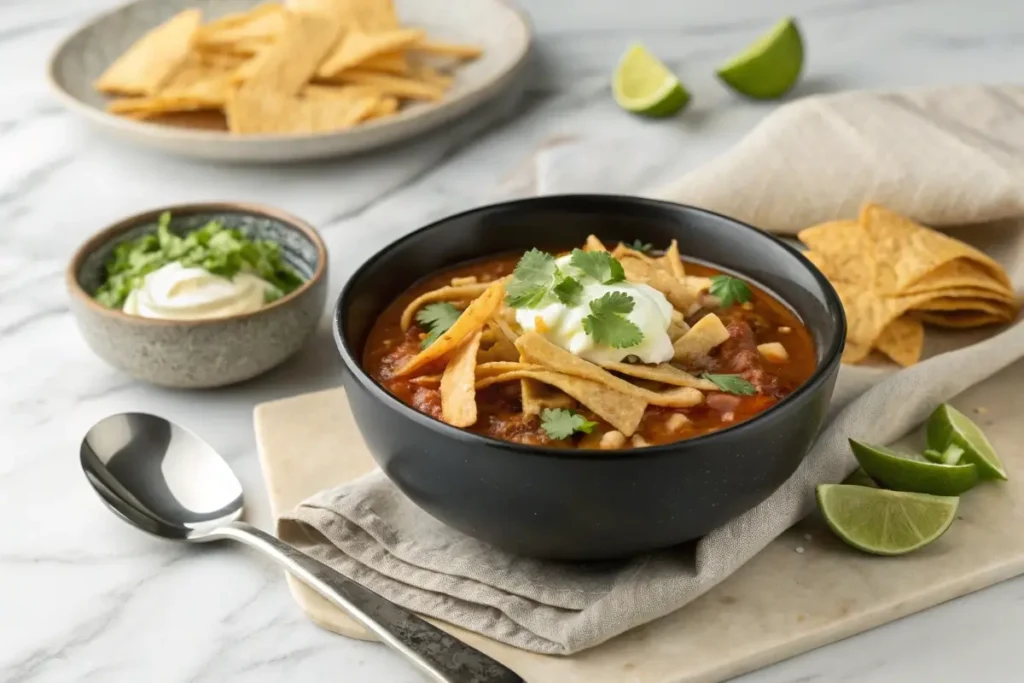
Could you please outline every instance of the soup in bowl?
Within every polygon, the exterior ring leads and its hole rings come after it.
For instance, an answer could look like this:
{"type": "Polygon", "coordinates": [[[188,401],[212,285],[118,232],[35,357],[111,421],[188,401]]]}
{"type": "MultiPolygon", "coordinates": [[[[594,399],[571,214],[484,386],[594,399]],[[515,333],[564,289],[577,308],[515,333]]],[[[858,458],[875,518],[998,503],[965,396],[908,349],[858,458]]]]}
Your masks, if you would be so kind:
{"type": "Polygon", "coordinates": [[[844,330],[841,304],[828,283],[801,255],[775,238],[729,219],[688,207],[640,199],[598,196],[569,196],[532,199],[478,209],[437,222],[385,248],[355,273],[337,303],[336,329],[339,348],[348,370],[344,381],[355,418],[374,458],[404,493],[433,516],[466,533],[515,552],[549,558],[596,559],[622,556],[692,540],[761,502],[791,474],[806,453],[823,419],[838,368],[844,330]]]}

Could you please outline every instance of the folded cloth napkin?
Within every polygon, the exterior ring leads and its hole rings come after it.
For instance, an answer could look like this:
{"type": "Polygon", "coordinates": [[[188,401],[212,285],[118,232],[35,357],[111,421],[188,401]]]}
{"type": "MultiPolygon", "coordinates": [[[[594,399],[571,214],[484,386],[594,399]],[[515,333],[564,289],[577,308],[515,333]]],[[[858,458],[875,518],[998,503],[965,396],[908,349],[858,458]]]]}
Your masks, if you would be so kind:
{"type": "MultiPolygon", "coordinates": [[[[814,485],[842,480],[855,466],[846,441],[850,437],[885,443],[899,438],[921,422],[932,408],[1024,356],[1024,324],[1018,322],[966,346],[963,332],[944,339],[953,349],[900,372],[844,366],[824,430],[797,472],[766,501],[695,543],[620,562],[579,565],[545,562],[512,556],[445,527],[409,502],[380,472],[310,498],[280,521],[282,535],[299,542],[301,549],[384,596],[411,609],[521,648],[549,654],[571,654],[680,608],[716,585],[814,507],[814,485]]],[[[1024,215],[1024,87],[960,87],[887,94],[857,93],[801,99],[777,109],[727,155],[657,191],[654,195],[712,209],[779,232],[792,232],[820,221],[855,216],[862,201],[875,200],[927,223],[950,226],[1024,215]]],[[[607,186],[607,177],[639,169],[664,143],[645,147],[634,138],[618,148],[613,167],[595,170],[594,159],[616,143],[574,143],[551,149],[539,156],[540,192],[586,189],[620,191],[634,188],[607,186]]],[[[1004,264],[1019,289],[1024,283],[1024,226],[1008,220],[999,225],[964,228],[956,236],[978,243],[1004,264]]]]}

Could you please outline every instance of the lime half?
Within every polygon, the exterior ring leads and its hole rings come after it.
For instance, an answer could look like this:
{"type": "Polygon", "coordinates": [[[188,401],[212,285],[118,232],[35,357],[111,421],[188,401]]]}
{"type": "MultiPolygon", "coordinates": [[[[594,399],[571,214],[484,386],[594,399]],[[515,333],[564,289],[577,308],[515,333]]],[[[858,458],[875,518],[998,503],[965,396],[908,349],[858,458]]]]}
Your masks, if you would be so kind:
{"type": "Polygon", "coordinates": [[[681,110],[689,101],[690,95],[675,76],[641,44],[633,44],[623,55],[614,73],[612,85],[615,100],[619,106],[628,111],[645,116],[656,117],[670,116],[681,110]]]}
{"type": "Polygon", "coordinates": [[[803,40],[795,20],[788,17],[782,20],[745,50],[717,70],[718,77],[736,91],[754,99],[772,99],[779,98],[791,89],[798,80],[803,66],[804,55],[803,40]]]}
{"type": "Polygon", "coordinates": [[[1008,480],[1007,473],[994,449],[979,427],[963,413],[947,404],[942,404],[932,413],[927,422],[927,442],[930,449],[945,451],[950,445],[956,445],[964,451],[961,457],[961,462],[973,463],[978,469],[981,479],[991,479],[1008,480]]]}
{"type": "Polygon", "coordinates": [[[973,464],[952,465],[912,459],[888,448],[867,444],[850,439],[851,448],[861,467],[871,478],[887,488],[903,491],[925,493],[944,496],[956,496],[974,487],[978,481],[978,470],[973,464]]]}
{"type": "Polygon", "coordinates": [[[817,487],[817,497],[820,509],[828,525],[844,542],[862,551],[879,555],[901,555],[921,548],[939,538],[949,527],[955,519],[959,498],[837,484],[825,484],[817,487]]]}

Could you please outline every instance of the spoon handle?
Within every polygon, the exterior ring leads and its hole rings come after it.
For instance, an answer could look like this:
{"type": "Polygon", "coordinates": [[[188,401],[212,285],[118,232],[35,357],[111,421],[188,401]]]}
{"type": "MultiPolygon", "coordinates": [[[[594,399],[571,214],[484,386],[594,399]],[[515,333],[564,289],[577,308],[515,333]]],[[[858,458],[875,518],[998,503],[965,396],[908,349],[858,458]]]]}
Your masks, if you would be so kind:
{"type": "Polygon", "coordinates": [[[218,535],[240,541],[270,556],[294,575],[379,637],[385,643],[403,655],[436,683],[525,683],[518,675],[483,653],[465,644],[412,613],[373,592],[262,530],[242,522],[233,522],[218,529],[218,535]]]}

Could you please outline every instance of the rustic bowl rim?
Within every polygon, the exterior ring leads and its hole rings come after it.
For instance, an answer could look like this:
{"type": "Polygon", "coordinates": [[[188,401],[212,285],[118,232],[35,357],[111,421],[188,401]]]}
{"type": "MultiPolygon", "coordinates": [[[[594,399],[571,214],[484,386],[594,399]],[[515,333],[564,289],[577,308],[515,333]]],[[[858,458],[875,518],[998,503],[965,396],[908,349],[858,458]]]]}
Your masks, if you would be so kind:
{"type": "Polygon", "coordinates": [[[319,232],[309,223],[287,212],[261,204],[245,202],[199,202],[159,207],[125,217],[95,233],[77,248],[70,261],[65,274],[67,288],[71,296],[80,300],[92,312],[113,319],[131,323],[161,326],[177,325],[206,326],[252,318],[288,305],[316,286],[326,273],[328,260],[327,248],[319,232]],[[80,284],[78,275],[86,257],[130,230],[146,223],[156,223],[160,215],[168,211],[173,216],[183,216],[220,213],[237,213],[268,218],[277,221],[307,238],[314,246],[317,252],[317,265],[312,275],[293,291],[280,298],[253,311],[208,319],[172,319],[150,318],[130,314],[104,306],[96,301],[80,284]]]}

